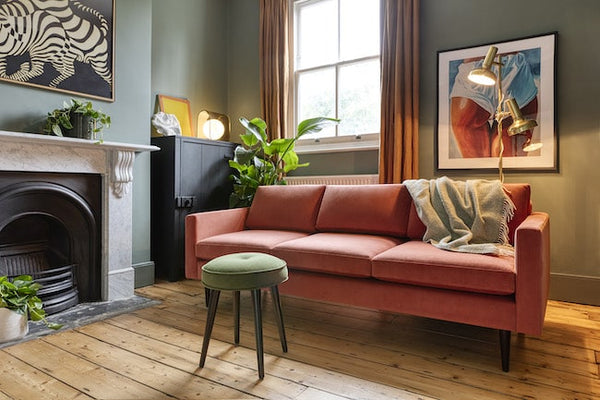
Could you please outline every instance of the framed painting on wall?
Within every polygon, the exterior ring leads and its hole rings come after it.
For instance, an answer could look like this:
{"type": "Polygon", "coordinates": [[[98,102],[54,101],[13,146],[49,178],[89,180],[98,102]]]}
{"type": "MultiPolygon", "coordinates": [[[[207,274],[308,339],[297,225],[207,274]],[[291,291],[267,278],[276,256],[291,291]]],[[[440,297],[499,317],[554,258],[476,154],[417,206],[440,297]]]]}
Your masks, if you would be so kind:
{"type": "Polygon", "coordinates": [[[501,83],[504,100],[514,97],[525,118],[537,121],[538,126],[524,135],[508,136],[507,130],[512,122],[511,116],[502,122],[504,143],[503,163],[506,170],[557,170],[557,144],[555,120],[555,58],[556,32],[545,35],[438,52],[438,77],[436,141],[436,169],[494,169],[498,167],[500,144],[497,132],[497,122],[494,117],[498,106],[498,85],[485,86],[474,83],[467,79],[469,72],[480,67],[490,46],[496,46],[498,51],[491,69],[497,77],[498,71],[497,63],[501,63],[501,83]],[[540,149],[527,152],[522,149],[527,138],[543,145],[540,149]]]}
{"type": "Polygon", "coordinates": [[[109,101],[114,101],[114,20],[115,0],[88,0],[83,3],[79,1],[63,0],[54,1],[32,0],[11,0],[0,4],[0,81],[21,84],[68,93],[75,95],[109,101]]]}

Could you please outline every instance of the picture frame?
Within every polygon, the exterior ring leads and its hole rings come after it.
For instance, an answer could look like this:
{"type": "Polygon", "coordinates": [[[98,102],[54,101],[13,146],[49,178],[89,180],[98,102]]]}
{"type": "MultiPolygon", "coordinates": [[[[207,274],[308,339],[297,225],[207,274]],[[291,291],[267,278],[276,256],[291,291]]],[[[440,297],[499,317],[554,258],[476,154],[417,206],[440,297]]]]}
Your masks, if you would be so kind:
{"type": "MultiPolygon", "coordinates": [[[[537,120],[538,126],[531,131],[532,140],[543,144],[541,149],[527,153],[522,150],[522,143],[527,139],[522,135],[516,135],[509,139],[504,131],[503,169],[510,171],[529,170],[557,171],[558,153],[556,125],[555,69],[557,32],[547,34],[457,49],[437,51],[437,117],[435,133],[436,170],[490,170],[498,168],[499,141],[494,117],[498,101],[498,85],[484,87],[466,80],[469,71],[480,66],[490,46],[496,46],[502,63],[502,83],[505,100],[514,96],[525,118],[537,120]]],[[[505,132],[512,122],[512,118],[508,118],[501,123],[505,132]]],[[[493,64],[492,70],[496,75],[499,67],[493,64]]]]}
{"type": "Polygon", "coordinates": [[[114,42],[115,0],[89,0],[84,3],[70,1],[56,4],[52,7],[41,9],[37,5],[43,3],[30,0],[13,0],[0,9],[3,14],[5,23],[16,25],[10,29],[5,24],[2,28],[4,35],[0,58],[0,81],[18,84],[111,102],[115,100],[114,86],[114,42]]]}
{"type": "Polygon", "coordinates": [[[195,137],[192,123],[191,108],[189,100],[186,99],[163,95],[158,95],[159,105],[160,111],[175,115],[180,125],[182,136],[186,136],[195,137]]]}

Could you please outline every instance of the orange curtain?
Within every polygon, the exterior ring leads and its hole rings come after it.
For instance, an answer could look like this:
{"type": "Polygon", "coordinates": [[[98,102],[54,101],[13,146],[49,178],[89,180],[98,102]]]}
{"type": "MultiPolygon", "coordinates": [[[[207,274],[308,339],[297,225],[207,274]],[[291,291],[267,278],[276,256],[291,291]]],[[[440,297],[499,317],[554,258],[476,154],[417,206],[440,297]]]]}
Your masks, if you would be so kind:
{"type": "Polygon", "coordinates": [[[289,112],[289,88],[288,84],[289,78],[289,26],[288,21],[289,1],[275,0],[260,0],[260,33],[259,48],[260,70],[260,89],[261,113],[267,125],[270,139],[285,137],[285,130],[289,112]]]}
{"type": "Polygon", "coordinates": [[[419,0],[382,0],[382,23],[381,54],[382,74],[381,131],[379,167],[379,183],[399,183],[406,179],[414,179],[418,177],[418,134],[419,90],[419,51],[418,42],[419,20],[419,0]]]}

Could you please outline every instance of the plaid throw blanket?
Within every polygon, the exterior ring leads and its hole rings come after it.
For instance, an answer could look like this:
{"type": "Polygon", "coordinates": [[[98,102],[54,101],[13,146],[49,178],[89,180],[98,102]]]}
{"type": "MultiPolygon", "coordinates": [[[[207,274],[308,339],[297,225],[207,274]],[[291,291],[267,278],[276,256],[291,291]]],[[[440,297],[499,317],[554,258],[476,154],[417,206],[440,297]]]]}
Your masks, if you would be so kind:
{"type": "Polygon", "coordinates": [[[439,248],[452,251],[484,254],[507,255],[514,255],[514,250],[508,240],[508,222],[513,217],[515,206],[505,192],[500,181],[475,180],[459,181],[454,181],[446,177],[433,180],[407,180],[403,182],[407,187],[415,204],[418,215],[427,228],[423,240],[439,248]]]}

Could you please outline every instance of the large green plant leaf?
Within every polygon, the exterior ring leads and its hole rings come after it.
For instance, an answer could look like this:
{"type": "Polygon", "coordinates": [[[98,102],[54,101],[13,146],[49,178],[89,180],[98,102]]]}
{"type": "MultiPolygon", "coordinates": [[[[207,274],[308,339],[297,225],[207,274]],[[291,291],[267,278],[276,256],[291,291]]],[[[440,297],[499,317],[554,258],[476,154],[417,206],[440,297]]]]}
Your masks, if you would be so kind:
{"type": "Polygon", "coordinates": [[[317,117],[304,120],[298,125],[296,139],[308,134],[315,133],[320,131],[327,126],[338,124],[340,120],[338,119],[323,117],[317,117]]]}

